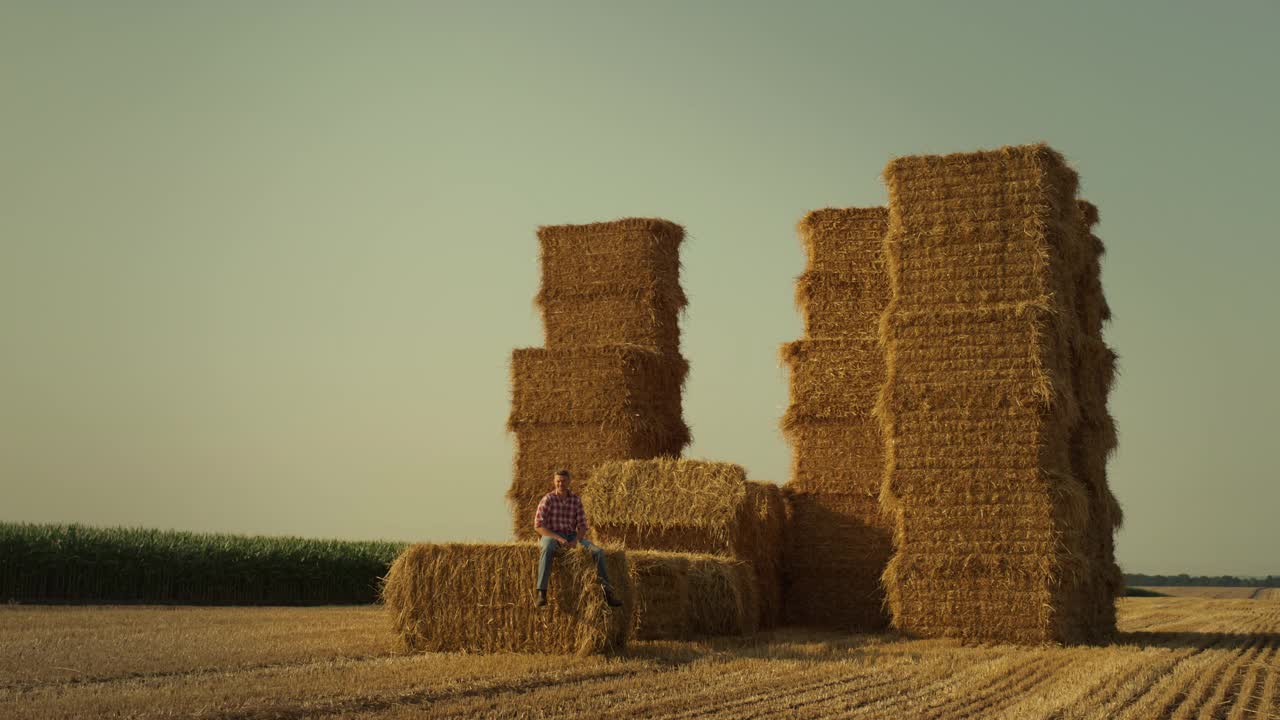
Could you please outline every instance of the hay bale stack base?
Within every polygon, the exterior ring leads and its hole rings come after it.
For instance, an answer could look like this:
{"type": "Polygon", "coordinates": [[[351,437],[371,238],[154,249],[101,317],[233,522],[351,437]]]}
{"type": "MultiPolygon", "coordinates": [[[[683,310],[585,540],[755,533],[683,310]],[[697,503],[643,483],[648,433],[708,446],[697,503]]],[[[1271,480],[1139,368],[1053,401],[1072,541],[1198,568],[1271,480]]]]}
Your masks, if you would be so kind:
{"type": "Polygon", "coordinates": [[[534,604],[539,547],[531,543],[486,545],[458,544],[417,544],[405,549],[392,565],[384,582],[383,599],[395,630],[407,649],[418,651],[525,652],[563,654],[586,654],[614,652],[624,649],[635,618],[626,555],[620,550],[606,550],[607,567],[614,590],[625,602],[622,608],[608,608],[597,580],[595,563],[586,551],[559,553],[548,589],[549,607],[537,608],[534,604]]]}

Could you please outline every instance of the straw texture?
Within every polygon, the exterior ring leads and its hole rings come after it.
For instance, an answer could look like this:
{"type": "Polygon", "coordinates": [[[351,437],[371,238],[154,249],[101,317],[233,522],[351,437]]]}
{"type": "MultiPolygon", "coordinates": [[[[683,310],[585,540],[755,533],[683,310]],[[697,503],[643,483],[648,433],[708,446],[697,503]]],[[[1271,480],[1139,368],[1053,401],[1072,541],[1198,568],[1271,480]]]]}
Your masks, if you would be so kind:
{"type": "Polygon", "coordinates": [[[651,218],[630,218],[616,221],[581,225],[543,226],[538,231],[543,282],[534,303],[541,309],[548,348],[577,348],[581,346],[623,344],[641,345],[670,354],[679,351],[678,319],[687,302],[679,281],[680,266],[679,249],[684,237],[683,227],[664,220],[651,218]]]}
{"type": "Polygon", "coordinates": [[[797,278],[795,299],[804,323],[805,337],[781,347],[780,359],[790,372],[790,401],[780,425],[792,448],[792,475],[786,489],[790,518],[784,540],[784,616],[789,623],[855,630],[877,630],[887,624],[879,578],[889,558],[891,526],[876,502],[884,471],[884,443],[874,409],[885,375],[885,364],[878,338],[878,323],[890,296],[882,242],[887,226],[886,208],[831,208],[812,211],[797,226],[807,261],[805,272],[797,278]]]}
{"type": "Polygon", "coordinates": [[[601,541],[621,544],[628,548],[718,555],[748,563],[756,585],[752,592],[759,616],[758,623],[768,627],[777,623],[781,610],[781,552],[785,511],[778,487],[773,484],[747,481],[745,469],[735,464],[683,459],[660,458],[606,463],[598,466],[582,489],[583,501],[594,533],[601,541]]]}
{"type": "Polygon", "coordinates": [[[606,563],[613,589],[624,604],[622,608],[608,608],[597,579],[594,561],[585,551],[560,553],[548,587],[548,607],[536,608],[534,590],[539,547],[533,544],[470,545],[466,544],[419,544],[407,547],[393,563],[385,579],[382,594],[393,628],[407,649],[417,651],[524,652],[579,655],[623,651],[635,617],[626,555],[620,550],[606,549],[606,563]]]}
{"type": "Polygon", "coordinates": [[[752,634],[759,628],[761,612],[758,581],[750,563],[720,555],[667,552],[627,549],[627,557],[637,608],[633,637],[640,640],[689,639],[704,636],[752,634]]]}
{"type": "Polygon", "coordinates": [[[1077,176],[1056,152],[1041,144],[957,155],[899,158],[884,171],[891,201],[884,247],[891,296],[879,329],[888,373],[876,408],[887,443],[881,505],[895,517],[894,553],[882,577],[894,625],[907,634],[1018,642],[1079,642],[1099,639],[1096,618],[1102,615],[1097,566],[1096,501],[1077,475],[1072,458],[1073,436],[1093,396],[1077,391],[1082,273],[1091,252],[1081,232],[1083,211],[1076,201],[1077,176]]]}

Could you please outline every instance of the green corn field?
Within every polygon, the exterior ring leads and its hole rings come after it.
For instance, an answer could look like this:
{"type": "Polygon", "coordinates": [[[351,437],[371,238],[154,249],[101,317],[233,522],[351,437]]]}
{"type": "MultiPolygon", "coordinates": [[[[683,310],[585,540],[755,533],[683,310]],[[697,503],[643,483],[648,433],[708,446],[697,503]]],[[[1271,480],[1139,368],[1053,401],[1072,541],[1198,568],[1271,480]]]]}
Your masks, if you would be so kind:
{"type": "Polygon", "coordinates": [[[0,523],[0,602],[41,603],[134,603],[238,605],[307,605],[376,603],[380,579],[405,543],[387,542],[357,542],[281,537],[244,536],[126,528],[96,528],[79,525],[0,523]]]}

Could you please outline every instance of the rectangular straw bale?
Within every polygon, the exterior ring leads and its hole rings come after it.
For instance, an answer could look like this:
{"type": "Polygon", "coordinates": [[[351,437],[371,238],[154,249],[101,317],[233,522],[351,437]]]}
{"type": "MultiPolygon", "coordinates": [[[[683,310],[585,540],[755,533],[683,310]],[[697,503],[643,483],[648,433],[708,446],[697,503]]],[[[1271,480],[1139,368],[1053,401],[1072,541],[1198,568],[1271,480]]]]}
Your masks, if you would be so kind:
{"type": "Polygon", "coordinates": [[[539,348],[522,348],[514,351],[511,364],[512,406],[509,424],[513,429],[524,424],[581,423],[620,423],[637,418],[668,421],[680,417],[682,392],[689,366],[683,358],[636,346],[613,345],[562,350],[539,348]]]}
{"type": "Polygon", "coordinates": [[[390,568],[382,590],[384,603],[403,645],[412,651],[518,652],[594,654],[624,650],[635,615],[626,556],[620,550],[606,550],[606,563],[615,594],[625,602],[622,608],[608,608],[597,579],[594,561],[584,552],[560,553],[548,589],[549,607],[535,608],[534,587],[540,547],[533,544],[470,545],[466,544],[417,544],[405,549],[390,568]]]}
{"type": "Polygon", "coordinates": [[[794,419],[785,427],[784,434],[792,447],[791,479],[787,487],[800,491],[825,491],[839,493],[859,493],[872,500],[878,495],[884,472],[883,440],[877,423],[872,417],[860,421],[794,419]]]}
{"type": "Polygon", "coordinates": [[[790,404],[782,422],[784,433],[790,425],[805,419],[828,420],[838,419],[874,422],[872,415],[884,376],[883,353],[874,337],[858,338],[830,338],[798,340],[782,345],[780,353],[782,361],[790,368],[790,404]]]}
{"type": "Polygon", "coordinates": [[[680,343],[679,317],[687,301],[682,293],[662,293],[646,290],[641,292],[586,295],[558,295],[541,299],[540,304],[547,348],[571,350],[584,346],[617,345],[643,346],[673,355],[679,353],[680,343]]]}
{"type": "Polygon", "coordinates": [[[674,639],[681,640],[703,636],[751,634],[758,629],[760,622],[760,604],[757,580],[749,563],[725,556],[640,550],[628,550],[627,556],[637,607],[634,637],[643,640],[674,639]]]}
{"type": "Polygon", "coordinates": [[[542,283],[537,302],[541,304],[553,297],[589,295],[603,295],[640,290],[678,294],[680,264],[679,251],[685,232],[680,225],[659,218],[625,218],[614,221],[573,225],[543,226],[538,229],[542,283]]]}
{"type": "Polygon", "coordinates": [[[781,542],[784,508],[778,488],[772,484],[747,482],[744,468],[733,464],[672,458],[607,463],[597,467],[582,489],[583,502],[597,538],[632,548],[723,555],[750,563],[759,585],[756,595],[759,599],[763,625],[775,624],[780,608],[781,542]]]}
{"type": "Polygon", "coordinates": [[[861,277],[857,274],[843,274],[832,271],[808,271],[797,277],[795,291],[795,304],[801,315],[805,336],[810,338],[831,337],[874,338],[879,318],[887,301],[888,293],[887,277],[881,264],[875,267],[875,272],[864,274],[868,277],[861,277]]]}
{"type": "Polygon", "coordinates": [[[784,606],[787,623],[849,630],[872,631],[884,628],[888,622],[880,576],[892,552],[890,519],[881,513],[874,499],[864,494],[816,493],[791,490],[789,485],[787,495],[791,515],[784,545],[785,587],[784,606]]]}
{"type": "Polygon", "coordinates": [[[886,243],[895,306],[901,310],[1002,303],[1042,302],[1047,297],[1073,298],[1072,271],[1081,261],[1082,247],[1076,230],[1080,210],[1074,201],[1079,178],[1058,153],[1042,144],[955,155],[897,158],[884,171],[890,197],[890,217],[886,243]]]}
{"type": "Polygon", "coordinates": [[[824,208],[808,212],[797,226],[797,232],[806,253],[808,271],[833,272],[849,276],[864,269],[866,278],[882,273],[881,244],[887,224],[887,209],[883,207],[864,208],[824,208]]]}

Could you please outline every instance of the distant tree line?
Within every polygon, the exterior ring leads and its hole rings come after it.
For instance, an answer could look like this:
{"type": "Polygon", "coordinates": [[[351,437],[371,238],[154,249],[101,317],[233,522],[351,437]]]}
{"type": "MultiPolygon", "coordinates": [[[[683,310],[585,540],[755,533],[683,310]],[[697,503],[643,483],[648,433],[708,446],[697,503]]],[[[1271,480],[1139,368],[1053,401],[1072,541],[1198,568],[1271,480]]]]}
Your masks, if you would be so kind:
{"type": "Polygon", "coordinates": [[[1186,574],[1170,575],[1158,575],[1136,574],[1125,574],[1126,584],[1131,587],[1136,586],[1211,586],[1234,587],[1280,587],[1280,575],[1269,575],[1265,577],[1211,576],[1194,576],[1186,574]]]}

